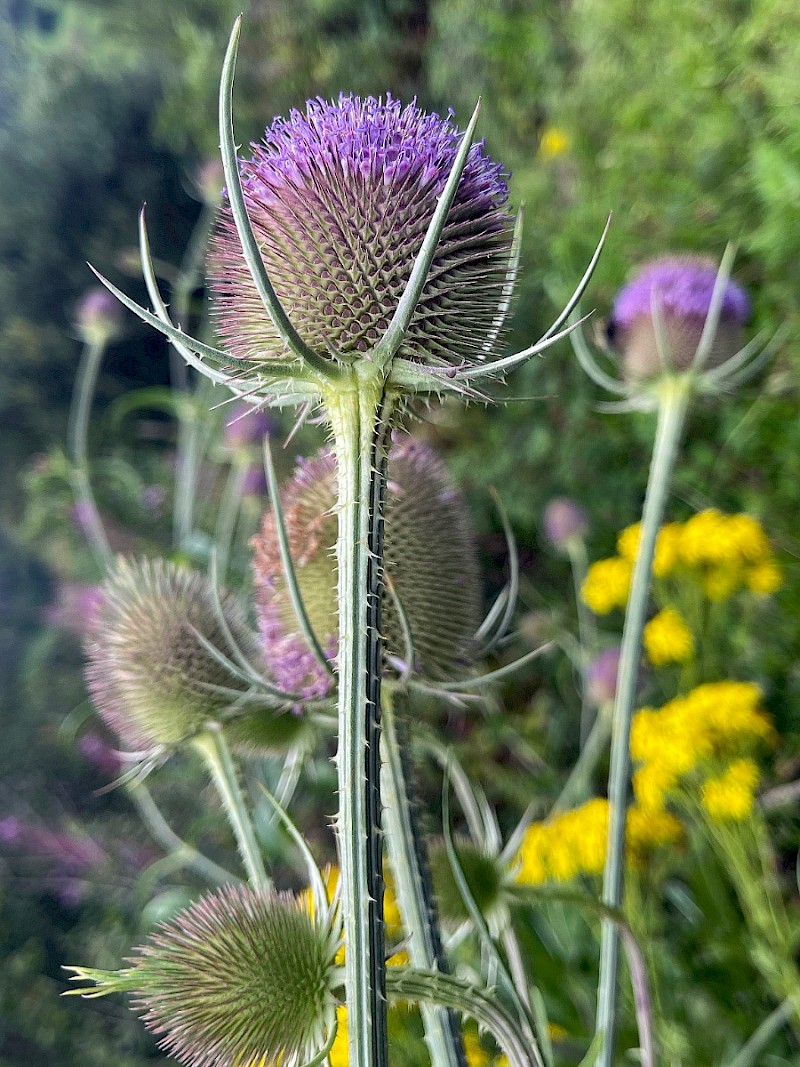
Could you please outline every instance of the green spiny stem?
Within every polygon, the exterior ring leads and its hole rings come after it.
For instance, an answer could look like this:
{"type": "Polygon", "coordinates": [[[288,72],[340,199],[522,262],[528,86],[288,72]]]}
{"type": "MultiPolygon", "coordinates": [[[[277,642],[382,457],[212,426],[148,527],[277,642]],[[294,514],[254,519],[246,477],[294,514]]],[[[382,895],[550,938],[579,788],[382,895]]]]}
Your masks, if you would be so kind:
{"type": "Polygon", "coordinates": [[[270,889],[270,881],[266,873],[261,853],[238,779],[235,765],[222,730],[213,724],[203,733],[198,735],[193,742],[194,746],[204,759],[217,788],[236,838],[241,857],[251,884],[254,888],[265,890],[270,889]]]}
{"type": "MultiPolygon", "coordinates": [[[[382,710],[383,790],[387,840],[397,900],[405,929],[409,936],[408,951],[413,967],[447,973],[447,966],[438,923],[424,841],[413,801],[412,778],[408,771],[405,755],[409,750],[407,729],[394,710],[394,696],[385,691],[382,710]]],[[[458,1021],[454,1012],[424,1002],[421,1006],[425,1037],[434,1067],[465,1067],[466,1061],[458,1021]]]]}
{"type": "MultiPolygon", "coordinates": [[[[610,817],[602,900],[608,907],[619,908],[622,903],[626,814],[630,774],[630,730],[656,537],[663,518],[669,483],[692,388],[691,375],[664,377],[660,387],[657,428],[642,518],[641,533],[624,625],[612,726],[611,759],[609,782],[610,817]]],[[[616,924],[606,919],[602,927],[596,1032],[603,1035],[603,1046],[597,1061],[598,1067],[612,1067],[616,1026],[616,997],[619,960],[619,936],[616,924]]]]}
{"type": "Polygon", "coordinates": [[[385,400],[383,376],[371,364],[361,360],[343,381],[326,389],[325,404],[333,435],[337,465],[339,650],[338,654],[339,810],[337,823],[346,952],[345,982],[351,1067],[386,1067],[388,1056],[386,1032],[385,974],[383,924],[382,840],[380,834],[380,701],[381,651],[379,632],[379,609],[382,560],[382,503],[390,409],[385,400]]]}
{"type": "Polygon", "coordinates": [[[530,1043],[512,1016],[502,1005],[493,993],[448,975],[403,968],[391,968],[387,975],[387,993],[393,1000],[425,1002],[433,1003],[471,1017],[491,1033],[507,1057],[512,1067],[537,1067],[538,1062],[532,1055],[530,1043]]]}
{"type": "Polygon", "coordinates": [[[85,512],[82,522],[91,548],[100,567],[106,571],[112,563],[112,553],[96,504],[89,479],[87,442],[89,417],[100,365],[107,345],[104,341],[87,343],[82,354],[75,384],[69,418],[68,437],[69,449],[73,463],[72,480],[77,500],[85,512]]]}

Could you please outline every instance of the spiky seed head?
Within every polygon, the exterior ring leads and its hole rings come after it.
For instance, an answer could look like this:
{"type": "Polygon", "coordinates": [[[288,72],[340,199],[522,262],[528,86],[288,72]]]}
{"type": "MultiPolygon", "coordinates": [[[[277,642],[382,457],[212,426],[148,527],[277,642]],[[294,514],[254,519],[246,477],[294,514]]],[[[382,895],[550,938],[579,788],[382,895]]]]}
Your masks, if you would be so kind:
{"type": "MultiPolygon", "coordinates": [[[[479,624],[481,603],[479,572],[475,543],[465,502],[453,485],[441,460],[429,446],[409,439],[394,442],[388,465],[385,535],[385,565],[410,624],[420,672],[432,678],[452,677],[471,657],[473,636],[479,624]]],[[[282,493],[284,516],[300,592],[319,643],[333,655],[338,645],[336,545],[336,470],[333,455],[327,451],[310,460],[301,460],[282,493]]],[[[282,573],[272,512],[266,513],[260,534],[253,539],[256,597],[266,658],[280,687],[308,698],[325,694],[331,680],[318,665],[300,636],[282,573]]],[[[402,626],[392,598],[385,593],[381,628],[390,654],[402,658],[405,648],[402,626]]]]}
{"type": "MultiPolygon", "coordinates": [[[[213,721],[222,720],[237,696],[217,692],[213,686],[242,691],[242,683],[203,645],[199,635],[229,659],[232,651],[216,608],[213,590],[204,576],[164,560],[133,560],[120,558],[101,589],[101,605],[94,615],[86,644],[88,685],[99,714],[129,746],[138,749],[179,745],[213,721]]],[[[258,650],[240,607],[231,595],[222,592],[219,602],[225,623],[241,649],[258,659],[258,650]]]]}
{"type": "Polygon", "coordinates": [[[333,985],[338,938],[291,893],[265,893],[245,886],[228,886],[197,901],[155,931],[130,962],[135,985],[135,1006],[144,1011],[145,1025],[161,1038],[160,1046],[180,1062],[195,1067],[288,1067],[308,1061],[322,1046],[335,1012],[333,985]]]}
{"type": "MultiPolygon", "coordinates": [[[[685,370],[690,366],[698,346],[709,309],[719,267],[713,259],[695,255],[677,255],[657,259],[643,266],[617,296],[609,323],[609,340],[621,358],[625,374],[633,380],[660,375],[665,370],[685,370]],[[660,354],[653,309],[655,303],[660,308],[664,327],[665,352],[660,354]]],[[[750,302],[743,288],[729,279],[724,291],[720,318],[706,367],[718,366],[731,357],[741,346],[743,326],[749,317],[750,302]]]]}
{"type": "MultiPolygon", "coordinates": [[[[504,874],[499,862],[467,838],[455,841],[456,854],[472,895],[482,914],[488,918],[501,902],[504,874]]],[[[442,920],[448,923],[460,923],[469,919],[469,913],[455,877],[444,842],[440,840],[431,844],[429,855],[430,868],[435,897],[442,920]]]]}
{"type": "MultiPolygon", "coordinates": [[[[385,332],[407,282],[427,228],[456,156],[461,135],[449,116],[444,119],[393,99],[341,95],[336,102],[308,101],[306,109],[275,120],[239,167],[247,209],[270,279],[298,334],[317,352],[356,355],[372,348],[385,332]]],[[[455,364],[492,354],[497,309],[506,281],[512,233],[503,168],[489,159],[481,143],[472,147],[421,298],[400,354],[418,361],[455,364]]],[[[237,358],[261,362],[286,357],[285,348],[265,312],[243,259],[230,207],[224,202],[211,248],[208,271],[213,315],[223,345],[237,358]]]]}

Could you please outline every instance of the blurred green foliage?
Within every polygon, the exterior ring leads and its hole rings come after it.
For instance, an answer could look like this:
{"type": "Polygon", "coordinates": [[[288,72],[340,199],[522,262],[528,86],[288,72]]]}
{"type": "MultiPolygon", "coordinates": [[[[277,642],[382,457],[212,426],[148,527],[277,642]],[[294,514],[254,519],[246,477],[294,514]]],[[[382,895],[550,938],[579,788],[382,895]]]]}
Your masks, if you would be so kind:
{"type": "MultiPolygon", "coordinates": [[[[249,0],[236,86],[237,139],[256,139],[269,119],[317,94],[388,91],[464,118],[482,96],[482,128],[491,152],[513,171],[512,198],[526,205],[522,267],[511,340],[524,343],[541,332],[581,275],[611,210],[614,226],[587,300],[601,318],[634,264],[667,251],[692,250],[719,256],[728,239],[739,243],[736,275],[751,290],[755,329],[785,330],[767,374],[731,399],[698,406],[689,423],[669,517],[708,505],[758,514],[781,552],[788,579],[763,634],[748,650],[785,739],[773,777],[785,781],[800,773],[798,588],[800,449],[797,337],[800,320],[800,6],[789,0],[491,0],[249,0]]],[[[40,628],[59,581],[97,578],[74,523],[62,440],[79,349],[71,324],[73,307],[92,282],[86,259],[142,297],[134,253],[136,210],[145,199],[157,258],[177,265],[200,209],[191,180],[198,164],[215,153],[217,72],[238,0],[0,0],[0,416],[5,433],[0,458],[0,663],[5,669],[2,811],[40,825],[82,824],[101,842],[120,838],[144,849],[149,841],[119,791],[98,798],[92,791],[108,781],[77,754],[62,721],[86,710],[78,636],[40,628]]],[[[566,566],[543,549],[539,529],[544,503],[557,493],[577,497],[592,517],[592,552],[607,554],[616,531],[637,517],[646,481],[652,426],[650,417],[609,415],[564,343],[515,377],[500,406],[434,410],[424,431],[448,451],[452,468],[472,493],[490,588],[500,588],[505,550],[486,487],[496,485],[510,512],[524,563],[523,607],[574,628],[566,566]]],[[[59,1001],[62,961],[114,966],[139,936],[145,888],[161,890],[162,916],[199,883],[184,871],[153,872],[113,856],[101,882],[73,901],[57,894],[43,869],[0,851],[1,941],[5,963],[0,979],[0,1066],[134,1064],[159,1060],[152,1043],[120,1004],[59,1001]]],[[[688,863],[678,856],[662,880],[664,928],[652,943],[674,1031],[669,1039],[676,1063],[723,1063],[771,1010],[739,943],[742,925],[723,878],[707,853],[688,863]]],[[[175,433],[163,412],[114,417],[114,402],[132,388],[164,383],[167,363],[162,342],[130,316],[101,374],[92,443],[99,500],[125,546],[156,551],[168,541],[169,492],[154,510],[145,490],[168,484],[175,433]]],[[[544,811],[575,752],[575,676],[563,660],[546,677],[530,672],[504,691],[505,711],[469,718],[421,708],[418,713],[449,733],[471,774],[485,782],[506,826],[525,807],[536,772],[544,811]]],[[[538,915],[528,939],[554,1020],[579,1037],[590,1030],[595,952],[590,922],[554,904],[538,915]]],[[[184,834],[233,865],[231,844],[196,803],[202,784],[195,767],[180,765],[161,799],[184,834]]],[[[300,821],[328,811],[330,768],[310,770],[300,821]]],[[[795,862],[797,819],[790,814],[776,823],[787,869],[795,862]]],[[[793,1062],[780,1036],[761,1062],[772,1067],[793,1062]]]]}

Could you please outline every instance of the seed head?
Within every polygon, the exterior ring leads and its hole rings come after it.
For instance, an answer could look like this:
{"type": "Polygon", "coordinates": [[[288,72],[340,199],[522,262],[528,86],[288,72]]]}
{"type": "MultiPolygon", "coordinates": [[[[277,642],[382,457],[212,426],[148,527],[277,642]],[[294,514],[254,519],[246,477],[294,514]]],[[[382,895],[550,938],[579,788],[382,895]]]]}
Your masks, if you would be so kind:
{"type": "MultiPolygon", "coordinates": [[[[701,337],[710,306],[719,266],[712,259],[691,255],[663,257],[644,266],[617,296],[609,326],[609,338],[621,357],[626,375],[633,379],[658,375],[664,370],[685,370],[691,365],[701,337]],[[659,342],[654,316],[654,305],[660,309],[664,330],[664,352],[659,354],[659,342]]],[[[724,291],[719,322],[706,366],[718,366],[731,357],[741,346],[742,327],[749,317],[750,305],[746,292],[737,284],[729,279],[724,291]]]]}
{"type": "MultiPolygon", "coordinates": [[[[456,155],[461,135],[452,122],[393,99],[341,95],[337,102],[309,101],[305,109],[275,120],[239,167],[247,209],[270,279],[295,329],[308,345],[323,354],[332,348],[344,357],[368,351],[382,337],[395,310],[456,155]]],[[[505,285],[511,242],[506,183],[501,166],[492,162],[481,145],[473,145],[420,301],[399,354],[423,362],[454,364],[492,354],[496,311],[505,285]]],[[[284,346],[266,315],[242,256],[230,207],[224,201],[210,253],[209,274],[213,316],[221,339],[234,357],[260,362],[286,357],[284,346]]]]}
{"type": "MultiPolygon", "coordinates": [[[[213,591],[204,576],[162,560],[119,560],[101,589],[103,599],[93,618],[86,646],[88,658],[87,675],[88,686],[101,717],[119,734],[125,743],[136,749],[178,745],[205,727],[209,721],[218,721],[236,698],[216,691],[215,686],[241,690],[241,684],[204,646],[199,634],[211,645],[229,657],[231,650],[215,606],[213,591]]],[[[223,618],[240,648],[254,655],[258,654],[238,603],[228,594],[220,595],[223,618]]]]}
{"type": "MultiPolygon", "coordinates": [[[[471,641],[480,620],[480,586],[476,552],[465,503],[451,483],[443,463],[427,445],[408,439],[394,444],[389,461],[385,529],[385,566],[409,621],[418,662],[416,668],[430,677],[451,677],[470,657],[471,641]]],[[[333,656],[338,643],[335,546],[337,537],[335,461],[331,453],[325,451],[312,460],[302,460],[282,493],[284,516],[299,587],[313,629],[323,647],[333,656]]],[[[274,676],[283,689],[311,698],[326,693],[331,680],[318,665],[299,634],[282,574],[272,512],[265,516],[261,533],[253,540],[256,595],[265,654],[274,676]]],[[[405,649],[402,627],[392,599],[386,594],[383,607],[382,629],[390,655],[402,657],[405,649]]]]}
{"type": "Polygon", "coordinates": [[[261,893],[245,886],[228,886],[189,906],[170,922],[161,925],[130,962],[135,986],[135,1006],[143,1010],[146,1027],[161,1037],[160,1046],[180,1062],[195,1067],[285,1067],[308,1060],[323,1046],[326,1029],[332,1024],[335,1008],[332,980],[338,940],[291,893],[261,893]]]}

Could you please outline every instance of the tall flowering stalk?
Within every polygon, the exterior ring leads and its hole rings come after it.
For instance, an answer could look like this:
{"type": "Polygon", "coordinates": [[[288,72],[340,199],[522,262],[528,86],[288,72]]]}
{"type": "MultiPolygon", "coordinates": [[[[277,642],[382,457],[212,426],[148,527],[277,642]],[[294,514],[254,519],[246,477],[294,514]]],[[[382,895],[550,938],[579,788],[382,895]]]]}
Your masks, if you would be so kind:
{"type": "MultiPolygon", "coordinates": [[[[275,121],[248,161],[237,159],[232,122],[232,89],[240,23],[236,21],[223,67],[219,116],[226,194],[213,242],[209,273],[213,315],[225,351],[192,339],[172,322],[155,280],[143,219],[139,236],[146,281],[154,312],[146,311],[106,282],[123,303],[166,335],[191,366],[257,407],[297,407],[300,420],[319,407],[331,433],[337,473],[338,652],[334,665],[312,639],[309,648],[337,681],[339,809],[337,823],[346,960],[345,981],[351,1067],[382,1067],[387,1062],[380,819],[381,602],[383,587],[383,512],[390,431],[413,398],[448,394],[485,398],[480,384],[496,381],[565,335],[564,325],[592,273],[598,251],[570,303],[539,342],[511,356],[495,359],[516,271],[517,249],[502,168],[472,143],[478,108],[463,135],[449,121],[392,100],[342,96],[337,102],[311,101],[305,110],[275,121]]],[[[459,984],[439,978],[449,1007],[459,984]]]]}
{"type": "MultiPolygon", "coordinates": [[[[578,340],[575,352],[592,379],[624,399],[612,407],[618,410],[656,410],[657,416],[655,439],[624,624],[612,725],[609,788],[610,813],[602,899],[606,907],[619,908],[623,894],[625,831],[631,770],[630,737],[638,669],[657,536],[663,517],[672,473],[689,404],[696,394],[713,394],[734,386],[752,372],[759,357],[753,358],[760,339],[741,348],[742,328],[749,312],[749,302],[743,290],[729,279],[734,248],[728,247],[718,270],[713,262],[690,256],[661,259],[644,268],[618,295],[608,333],[620,357],[625,382],[616,381],[599,368],[588,351],[578,340]]],[[[603,922],[596,1030],[602,1044],[598,1067],[612,1067],[615,1045],[619,933],[612,921],[603,922]]]]}

